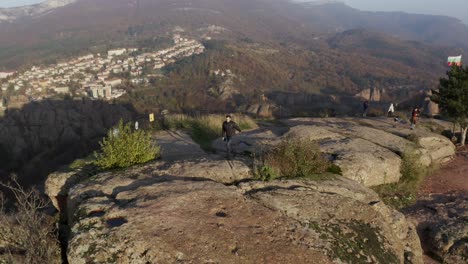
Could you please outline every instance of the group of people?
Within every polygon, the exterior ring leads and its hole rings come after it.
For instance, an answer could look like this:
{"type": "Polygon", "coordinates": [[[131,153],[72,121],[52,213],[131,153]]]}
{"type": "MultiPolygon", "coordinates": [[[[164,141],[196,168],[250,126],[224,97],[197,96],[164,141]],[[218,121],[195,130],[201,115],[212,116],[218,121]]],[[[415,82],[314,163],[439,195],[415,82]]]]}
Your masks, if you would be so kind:
{"type": "MultiPolygon", "coordinates": [[[[411,124],[410,129],[413,130],[415,129],[417,123],[418,123],[420,115],[420,109],[416,107],[414,108],[413,108],[411,116],[411,124]]],[[[396,117],[395,116],[395,105],[392,103],[391,103],[387,112],[387,117],[395,117],[396,122],[400,121],[398,120],[400,119],[396,117]]],[[[368,102],[367,100],[363,102],[363,117],[367,117],[368,112],[369,108],[369,100],[368,102]]]]}

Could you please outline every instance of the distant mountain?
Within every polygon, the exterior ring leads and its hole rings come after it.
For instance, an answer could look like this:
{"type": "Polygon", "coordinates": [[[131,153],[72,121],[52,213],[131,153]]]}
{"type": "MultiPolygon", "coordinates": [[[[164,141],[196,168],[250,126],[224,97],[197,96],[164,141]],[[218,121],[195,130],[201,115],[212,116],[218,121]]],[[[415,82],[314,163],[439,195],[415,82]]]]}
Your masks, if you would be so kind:
{"type": "MultiPolygon", "coordinates": [[[[439,41],[427,37],[423,32],[440,32],[450,42],[449,33],[455,26],[455,20],[446,17],[410,15],[398,13],[377,13],[363,12],[335,2],[300,4],[285,0],[202,0],[192,1],[182,0],[79,0],[39,15],[22,16],[13,21],[0,23],[0,69],[16,69],[21,66],[43,63],[54,63],[59,60],[89,52],[103,52],[110,48],[134,46],[159,38],[170,39],[175,32],[204,42],[207,47],[206,54],[186,59],[164,70],[166,78],[158,84],[161,89],[147,90],[146,94],[130,93],[131,100],[140,100],[138,109],[149,109],[148,103],[159,102],[165,108],[174,110],[210,109],[222,111],[227,106],[230,110],[256,101],[261,93],[296,93],[297,98],[309,98],[303,94],[322,96],[346,96],[351,97],[367,89],[380,89],[386,93],[382,98],[409,97],[410,93],[436,86],[438,79],[446,70],[445,61],[447,55],[465,53],[460,49],[435,45],[439,41]],[[217,69],[233,71],[233,76],[230,80],[216,79],[210,73],[217,69]],[[225,102],[226,91],[238,92],[232,102],[225,102]],[[429,20],[434,23],[422,23],[429,20]]],[[[280,95],[278,100],[288,101],[290,105],[295,106],[294,99],[280,95]]],[[[460,27],[459,37],[463,39],[465,27],[460,27]]],[[[304,100],[304,104],[310,107],[311,101],[304,100]]]]}
{"type": "Polygon", "coordinates": [[[375,12],[361,11],[350,7],[345,4],[334,1],[330,2],[325,2],[299,3],[304,9],[296,9],[290,16],[311,25],[317,26],[329,33],[346,31],[352,29],[363,28],[386,33],[403,39],[419,41],[433,44],[450,46],[464,48],[468,48],[468,26],[458,19],[445,16],[425,15],[411,14],[400,12],[375,12]]]}
{"type": "Polygon", "coordinates": [[[0,8],[0,22],[9,22],[26,17],[31,17],[40,16],[45,14],[56,8],[65,6],[78,0],[47,0],[35,5],[24,6],[12,8],[0,8]]]}

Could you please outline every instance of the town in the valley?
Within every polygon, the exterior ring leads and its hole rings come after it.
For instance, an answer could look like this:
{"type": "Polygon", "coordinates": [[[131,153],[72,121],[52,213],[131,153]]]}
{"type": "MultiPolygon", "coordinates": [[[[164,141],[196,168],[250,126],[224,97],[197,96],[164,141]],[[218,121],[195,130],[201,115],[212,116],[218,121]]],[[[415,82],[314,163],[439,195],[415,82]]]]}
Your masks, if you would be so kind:
{"type": "Polygon", "coordinates": [[[60,95],[72,95],[84,97],[89,97],[93,99],[108,100],[120,97],[126,93],[123,87],[125,81],[135,84],[144,84],[156,72],[164,67],[173,63],[180,59],[204,52],[205,48],[199,41],[182,37],[177,33],[173,38],[174,44],[168,48],[144,53],[135,48],[123,48],[108,50],[106,54],[90,54],[44,67],[33,66],[28,70],[21,72],[0,72],[0,80],[1,94],[10,94],[8,101],[5,96],[0,96],[0,110],[19,107],[29,102],[42,100],[60,95]],[[124,80],[121,76],[130,76],[124,80]]]}

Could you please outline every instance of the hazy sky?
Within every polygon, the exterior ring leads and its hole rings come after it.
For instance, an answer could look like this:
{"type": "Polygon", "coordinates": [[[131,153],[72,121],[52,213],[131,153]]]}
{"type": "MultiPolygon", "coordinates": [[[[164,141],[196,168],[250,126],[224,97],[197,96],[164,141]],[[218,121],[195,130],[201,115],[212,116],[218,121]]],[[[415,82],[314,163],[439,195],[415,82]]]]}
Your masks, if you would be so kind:
{"type": "Polygon", "coordinates": [[[19,6],[32,4],[41,2],[44,0],[0,0],[0,7],[6,7],[19,6]]]}
{"type": "Polygon", "coordinates": [[[358,9],[374,11],[402,11],[410,13],[432,14],[441,15],[445,15],[459,18],[467,24],[468,24],[468,0],[390,0],[341,0],[349,5],[358,9]]]}
{"type": "MultiPolygon", "coordinates": [[[[340,0],[353,7],[364,10],[377,11],[403,11],[411,13],[446,15],[459,18],[467,24],[468,24],[468,0],[340,0]]],[[[5,7],[18,6],[40,2],[43,0],[0,0],[0,7],[5,7]]],[[[301,1],[313,1],[311,0],[298,0],[301,1]]]]}

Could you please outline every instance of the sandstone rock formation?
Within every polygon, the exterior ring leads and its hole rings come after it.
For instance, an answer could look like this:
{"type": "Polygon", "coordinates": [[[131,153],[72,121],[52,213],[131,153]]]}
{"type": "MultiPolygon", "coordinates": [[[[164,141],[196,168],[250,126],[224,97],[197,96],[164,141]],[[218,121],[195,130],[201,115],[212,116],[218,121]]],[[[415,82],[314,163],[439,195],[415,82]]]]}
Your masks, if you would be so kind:
{"type": "Polygon", "coordinates": [[[72,188],[68,201],[68,220],[71,226],[71,234],[68,251],[69,263],[175,263],[340,263],[354,261],[365,263],[415,263],[421,263],[421,250],[414,227],[407,223],[403,215],[386,207],[373,192],[352,181],[344,179],[318,183],[304,181],[254,182],[245,183],[238,186],[228,186],[206,179],[180,177],[176,175],[139,174],[130,171],[100,174],[72,188]]]}
{"type": "MultiPolygon", "coordinates": [[[[421,164],[425,166],[443,163],[452,159],[455,154],[455,146],[446,138],[440,135],[429,132],[421,128],[414,131],[409,129],[409,125],[397,123],[390,119],[383,118],[371,119],[339,118],[295,118],[297,119],[282,120],[286,128],[281,129],[277,127],[259,129],[240,134],[233,139],[234,151],[240,154],[248,152],[257,155],[264,150],[278,143],[282,139],[289,137],[307,138],[319,142],[322,150],[329,155],[333,162],[341,168],[344,176],[359,182],[367,186],[372,186],[398,182],[401,176],[400,170],[402,162],[401,158],[405,152],[417,152],[421,164]]],[[[223,142],[218,140],[213,143],[214,148],[221,152],[225,151],[223,142]]]]}
{"type": "Polygon", "coordinates": [[[10,169],[21,168],[20,177],[24,174],[30,179],[34,179],[38,182],[44,172],[49,174],[51,169],[57,169],[57,165],[68,160],[71,162],[77,156],[86,154],[97,145],[98,141],[106,134],[108,129],[115,125],[120,119],[131,120],[133,113],[123,105],[110,104],[106,102],[86,100],[69,100],[63,101],[46,100],[39,102],[34,102],[26,105],[21,109],[10,109],[0,120],[0,167],[6,170],[10,169]]]}
{"type": "Polygon", "coordinates": [[[356,95],[356,97],[363,98],[361,99],[367,100],[371,102],[380,102],[383,96],[384,94],[385,96],[385,91],[384,89],[372,88],[373,89],[370,88],[366,89],[365,89],[356,95]]]}
{"type": "Polygon", "coordinates": [[[274,114],[274,113],[277,109],[277,107],[275,105],[267,103],[262,103],[264,104],[256,104],[250,105],[247,109],[247,113],[260,118],[272,118],[274,114]]]}
{"type": "MultiPolygon", "coordinates": [[[[59,198],[67,198],[61,212],[70,227],[67,255],[69,263],[316,263],[422,263],[422,251],[415,227],[404,215],[386,206],[375,192],[360,184],[373,185],[398,181],[400,174],[401,154],[409,148],[420,150],[425,160],[431,163],[451,158],[452,147],[436,135],[417,129],[418,143],[407,139],[413,132],[386,120],[326,119],[293,119],[283,121],[281,125],[273,125],[242,133],[235,138],[236,152],[255,154],[276,144],[286,137],[306,137],[318,141],[323,149],[342,168],[344,177],[338,176],[328,181],[286,180],[267,182],[256,181],[250,168],[252,161],[240,154],[233,160],[226,160],[221,156],[206,153],[184,133],[166,131],[155,134],[155,139],[161,145],[163,156],[161,160],[124,170],[101,173],[90,177],[72,173],[54,174],[48,179],[46,188],[55,205],[60,205],[59,198]],[[424,138],[438,139],[436,143],[429,144],[424,138]],[[434,155],[435,145],[445,150],[434,155]]],[[[436,242],[450,228],[455,228],[456,224],[439,229],[432,236],[436,242]]],[[[212,144],[222,154],[225,145],[219,141],[212,144]]],[[[457,241],[463,241],[463,236],[456,236],[457,241]]],[[[463,247],[456,247],[457,252],[463,252],[463,247]]]]}

